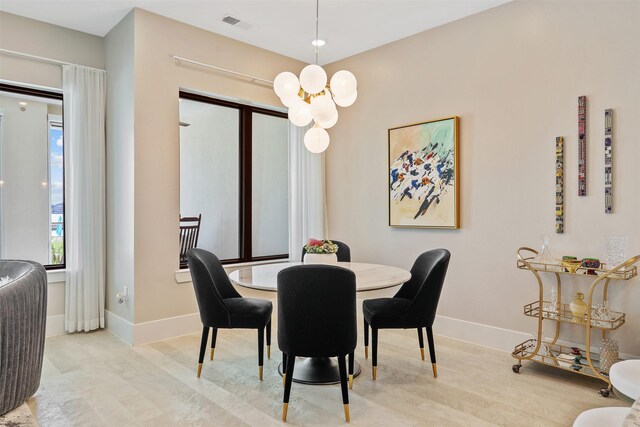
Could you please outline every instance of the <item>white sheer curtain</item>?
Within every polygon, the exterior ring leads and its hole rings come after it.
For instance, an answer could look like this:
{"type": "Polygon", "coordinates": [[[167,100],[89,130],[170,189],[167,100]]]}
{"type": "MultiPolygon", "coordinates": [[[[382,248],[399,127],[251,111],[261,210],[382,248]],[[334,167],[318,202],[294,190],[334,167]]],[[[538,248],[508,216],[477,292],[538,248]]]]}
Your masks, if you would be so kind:
{"type": "Polygon", "coordinates": [[[104,71],[73,65],[64,65],[63,70],[65,173],[65,209],[66,261],[65,328],[67,332],[86,331],[104,327],[105,293],[105,93],[106,77],[104,71]]]}
{"type": "Polygon", "coordinates": [[[307,243],[309,238],[323,239],[327,228],[326,219],[325,174],[325,165],[324,154],[314,154],[309,152],[304,145],[303,138],[308,127],[298,127],[289,122],[289,220],[290,224],[289,237],[289,256],[291,261],[300,261],[302,246],[307,243]]]}

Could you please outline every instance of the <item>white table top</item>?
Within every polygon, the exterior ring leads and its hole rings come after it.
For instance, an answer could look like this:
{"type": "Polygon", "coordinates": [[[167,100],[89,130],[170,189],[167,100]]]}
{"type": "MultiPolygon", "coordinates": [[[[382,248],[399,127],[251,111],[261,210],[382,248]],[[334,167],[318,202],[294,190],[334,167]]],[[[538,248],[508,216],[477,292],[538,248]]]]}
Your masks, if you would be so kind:
{"type": "MultiPolygon", "coordinates": [[[[356,275],[356,291],[368,291],[392,287],[403,283],[407,281],[412,277],[409,271],[399,268],[390,266],[364,263],[342,262],[336,262],[334,265],[352,270],[356,275]]],[[[275,292],[277,289],[277,276],[280,271],[291,266],[303,265],[303,262],[290,262],[286,263],[268,264],[248,267],[233,271],[229,275],[230,280],[235,284],[245,287],[255,289],[275,292]]]]}

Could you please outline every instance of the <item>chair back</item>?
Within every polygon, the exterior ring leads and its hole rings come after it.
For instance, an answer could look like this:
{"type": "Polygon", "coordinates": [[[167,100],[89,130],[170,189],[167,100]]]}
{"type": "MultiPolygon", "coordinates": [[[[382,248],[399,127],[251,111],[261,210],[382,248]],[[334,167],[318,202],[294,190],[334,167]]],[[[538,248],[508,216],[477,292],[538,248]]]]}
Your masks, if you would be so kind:
{"type": "Polygon", "coordinates": [[[201,218],[201,213],[196,217],[180,217],[180,268],[186,268],[188,263],[187,260],[187,253],[189,249],[197,247],[201,218]]]}
{"type": "Polygon", "coordinates": [[[192,248],[187,253],[188,263],[198,305],[201,319],[203,325],[213,327],[230,327],[230,311],[223,301],[228,298],[237,298],[242,296],[235,289],[231,283],[219,259],[212,253],[203,249],[192,248]]]}
{"type": "MultiPolygon", "coordinates": [[[[340,241],[334,240],[330,240],[338,246],[338,250],[336,254],[338,262],[351,262],[351,258],[350,249],[348,245],[340,241]]],[[[304,257],[306,253],[304,245],[302,249],[301,261],[304,261],[304,257]]]]}
{"type": "Polygon", "coordinates": [[[410,299],[411,301],[405,312],[407,316],[421,326],[431,326],[435,318],[436,311],[451,255],[449,251],[445,249],[435,249],[423,253],[417,258],[411,270],[411,279],[403,285],[393,298],[401,298],[410,299]]]}
{"type": "Polygon", "coordinates": [[[278,274],[277,281],[278,315],[278,346],[285,354],[306,357],[327,357],[347,355],[355,349],[357,340],[356,319],[356,276],[351,270],[336,266],[315,264],[290,267],[283,270],[278,274]]]}

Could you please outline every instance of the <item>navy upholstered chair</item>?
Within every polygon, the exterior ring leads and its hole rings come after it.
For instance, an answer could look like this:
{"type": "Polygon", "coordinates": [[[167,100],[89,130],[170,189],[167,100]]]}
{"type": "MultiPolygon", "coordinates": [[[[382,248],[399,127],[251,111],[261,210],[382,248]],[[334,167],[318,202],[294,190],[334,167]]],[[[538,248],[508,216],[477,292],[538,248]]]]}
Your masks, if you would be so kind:
{"type": "Polygon", "coordinates": [[[437,370],[432,327],[439,299],[450,259],[450,252],[445,249],[435,249],[421,254],[416,260],[411,270],[411,279],[403,285],[393,298],[383,298],[364,300],[363,305],[365,358],[368,358],[369,326],[372,331],[372,376],[376,380],[378,337],[378,329],[403,328],[413,328],[417,329],[422,360],[424,360],[424,346],[422,328],[426,329],[434,378],[437,377],[437,370]]]}
{"type": "MultiPolygon", "coordinates": [[[[335,240],[331,240],[334,244],[338,245],[338,250],[336,254],[338,262],[351,262],[351,256],[350,249],[348,245],[340,241],[335,240]]],[[[301,261],[304,261],[304,257],[306,252],[303,246],[302,250],[301,261]]]]}
{"type": "Polygon", "coordinates": [[[264,335],[266,328],[267,351],[267,357],[270,357],[272,303],[266,300],[247,298],[243,298],[235,289],[231,283],[219,259],[212,253],[202,249],[192,248],[187,253],[188,263],[196,296],[203,328],[198,364],[197,376],[200,377],[210,328],[212,328],[211,351],[211,360],[213,360],[218,329],[240,328],[247,329],[258,329],[258,339],[259,377],[262,381],[263,369],[264,335]]]}
{"type": "Polygon", "coordinates": [[[286,419],[296,357],[338,357],[338,362],[345,417],[349,421],[349,408],[346,363],[345,358],[349,355],[349,382],[352,382],[354,362],[353,355],[357,342],[356,309],[356,275],[350,270],[332,265],[302,265],[287,268],[279,272],[277,280],[278,314],[278,344],[283,354],[283,375],[285,384],[282,419],[286,419]]]}

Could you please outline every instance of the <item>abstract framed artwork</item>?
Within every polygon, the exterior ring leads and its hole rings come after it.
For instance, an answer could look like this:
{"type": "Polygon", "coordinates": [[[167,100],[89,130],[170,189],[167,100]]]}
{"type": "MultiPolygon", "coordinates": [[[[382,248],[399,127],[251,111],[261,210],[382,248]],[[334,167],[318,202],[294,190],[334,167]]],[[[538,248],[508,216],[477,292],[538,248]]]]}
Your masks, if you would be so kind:
{"type": "Polygon", "coordinates": [[[458,160],[459,118],[454,116],[441,119],[388,129],[388,142],[389,226],[406,227],[452,229],[459,229],[459,164],[458,160]]]}

